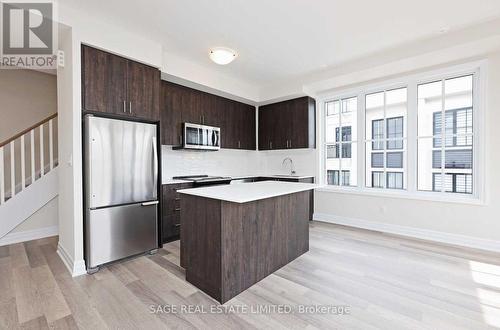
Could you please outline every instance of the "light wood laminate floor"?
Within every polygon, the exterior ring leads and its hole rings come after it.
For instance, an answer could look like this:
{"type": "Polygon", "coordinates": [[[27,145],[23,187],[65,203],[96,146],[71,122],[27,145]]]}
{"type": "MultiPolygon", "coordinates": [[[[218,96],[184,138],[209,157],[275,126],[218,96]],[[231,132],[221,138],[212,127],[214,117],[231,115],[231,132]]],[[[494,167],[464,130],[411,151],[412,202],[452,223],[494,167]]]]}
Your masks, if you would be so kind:
{"type": "Polygon", "coordinates": [[[175,242],[168,244],[154,256],[143,256],[104,268],[95,275],[72,278],[56,253],[57,237],[0,247],[0,329],[43,329],[47,328],[66,329],[155,329],[170,328],[235,329],[259,328],[276,329],[329,329],[478,329],[500,327],[500,259],[498,255],[328,224],[312,222],[310,233],[310,251],[225,304],[225,314],[203,313],[220,305],[185,281],[183,269],[179,267],[179,243],[175,242]],[[340,315],[333,313],[300,313],[300,306],[349,306],[349,314],[340,315]],[[168,313],[167,305],[178,309],[178,313],[168,313]],[[284,313],[271,312],[279,305],[284,313]]]}

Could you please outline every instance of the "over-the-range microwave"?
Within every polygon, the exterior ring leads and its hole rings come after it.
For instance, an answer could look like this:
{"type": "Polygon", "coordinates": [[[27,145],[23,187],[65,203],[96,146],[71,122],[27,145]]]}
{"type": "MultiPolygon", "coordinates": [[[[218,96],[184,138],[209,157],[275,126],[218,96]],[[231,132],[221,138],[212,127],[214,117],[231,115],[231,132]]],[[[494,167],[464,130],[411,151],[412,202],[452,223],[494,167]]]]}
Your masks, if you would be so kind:
{"type": "Polygon", "coordinates": [[[183,143],[182,148],[185,149],[208,150],[220,150],[220,128],[216,127],[209,126],[190,123],[183,123],[183,143]]]}

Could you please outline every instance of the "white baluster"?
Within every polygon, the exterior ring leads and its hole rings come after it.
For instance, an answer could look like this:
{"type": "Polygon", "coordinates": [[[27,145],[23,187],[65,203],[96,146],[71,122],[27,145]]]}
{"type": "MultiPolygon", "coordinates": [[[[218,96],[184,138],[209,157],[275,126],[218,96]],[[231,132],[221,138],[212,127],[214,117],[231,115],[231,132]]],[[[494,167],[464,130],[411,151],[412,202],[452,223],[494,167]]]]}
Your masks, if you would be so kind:
{"type": "Polygon", "coordinates": [[[41,165],[40,177],[41,177],[45,174],[44,167],[44,150],[43,131],[43,125],[44,124],[40,125],[40,167],[41,165]]]}
{"type": "Polygon", "coordinates": [[[53,156],[53,119],[49,120],[49,158],[50,170],[52,170],[54,165],[53,156]]]}
{"type": "Polygon", "coordinates": [[[26,181],[25,178],[25,138],[23,134],[20,139],[21,147],[21,190],[24,190],[26,181]]]}
{"type": "Polygon", "coordinates": [[[0,205],[4,203],[5,201],[5,185],[4,180],[5,182],[4,163],[4,147],[0,147],[0,193],[0,205]]]}
{"type": "Polygon", "coordinates": [[[34,129],[30,131],[30,139],[31,157],[30,156],[31,164],[31,183],[29,184],[33,184],[35,180],[35,144],[34,133],[34,129]]]}
{"type": "Polygon", "coordinates": [[[11,170],[10,168],[11,174],[11,198],[15,196],[16,191],[15,190],[15,153],[14,146],[15,148],[15,143],[16,142],[12,141],[10,142],[10,146],[11,166],[11,170]]]}

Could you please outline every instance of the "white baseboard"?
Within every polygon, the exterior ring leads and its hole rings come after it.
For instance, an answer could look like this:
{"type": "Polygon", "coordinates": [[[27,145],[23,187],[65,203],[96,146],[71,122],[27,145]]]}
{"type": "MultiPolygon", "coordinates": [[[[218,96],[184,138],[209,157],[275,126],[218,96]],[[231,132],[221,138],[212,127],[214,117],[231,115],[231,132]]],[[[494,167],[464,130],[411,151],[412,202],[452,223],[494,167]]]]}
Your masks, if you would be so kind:
{"type": "Polygon", "coordinates": [[[74,261],[73,259],[60,244],[58,244],[57,253],[65,265],[68,269],[70,273],[73,277],[81,276],[86,274],[86,268],[84,260],[82,260],[74,261]]]}
{"type": "Polygon", "coordinates": [[[321,213],[314,213],[313,219],[317,221],[325,222],[359,228],[382,232],[410,237],[420,239],[442,243],[477,249],[494,252],[500,252],[500,241],[497,241],[457,234],[446,233],[437,231],[397,225],[377,222],[373,221],[344,217],[321,213]]]}
{"type": "Polygon", "coordinates": [[[54,236],[58,235],[58,225],[31,230],[19,232],[12,232],[6,235],[0,239],[0,246],[8,245],[18,243],[54,236]]]}

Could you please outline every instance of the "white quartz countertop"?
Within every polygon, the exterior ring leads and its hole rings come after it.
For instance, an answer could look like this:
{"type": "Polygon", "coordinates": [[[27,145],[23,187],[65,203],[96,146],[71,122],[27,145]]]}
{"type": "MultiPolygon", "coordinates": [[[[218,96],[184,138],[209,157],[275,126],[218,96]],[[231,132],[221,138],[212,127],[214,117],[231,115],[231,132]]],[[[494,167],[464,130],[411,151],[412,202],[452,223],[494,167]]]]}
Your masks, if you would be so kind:
{"type": "Polygon", "coordinates": [[[234,185],[222,185],[205,187],[179,190],[178,193],[202,197],[238,203],[243,203],[290,194],[315,189],[320,187],[320,185],[307,183],[284,182],[278,181],[263,181],[261,182],[257,182],[234,185]]]}
{"type": "Polygon", "coordinates": [[[175,184],[188,183],[192,182],[191,181],[175,179],[169,178],[170,179],[165,179],[162,181],[162,185],[175,184]]]}
{"type": "Polygon", "coordinates": [[[303,179],[312,178],[315,176],[311,175],[295,175],[277,174],[279,175],[273,174],[275,175],[248,175],[232,176],[232,180],[236,180],[248,178],[259,178],[257,177],[266,178],[273,178],[280,179],[278,178],[287,179],[303,179]]]}

